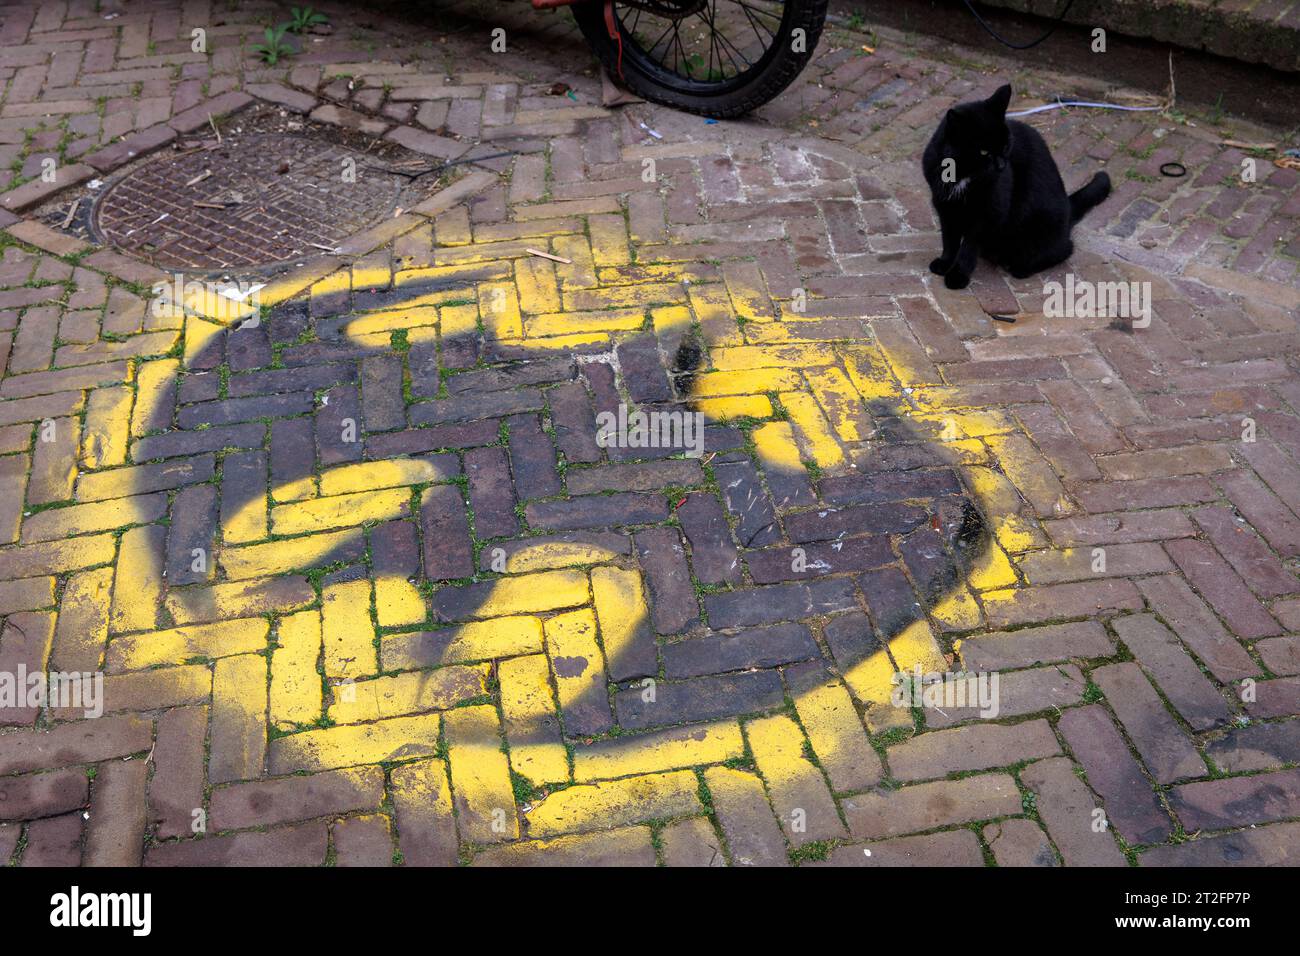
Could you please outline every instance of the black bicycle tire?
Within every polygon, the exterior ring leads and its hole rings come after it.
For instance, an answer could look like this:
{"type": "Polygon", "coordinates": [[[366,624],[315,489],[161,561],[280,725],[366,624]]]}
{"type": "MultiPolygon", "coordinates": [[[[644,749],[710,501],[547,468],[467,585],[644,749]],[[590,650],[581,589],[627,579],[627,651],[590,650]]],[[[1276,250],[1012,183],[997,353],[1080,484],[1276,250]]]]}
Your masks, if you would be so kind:
{"type": "MultiPolygon", "coordinates": [[[[642,70],[625,47],[622,62],[622,81],[631,91],[648,100],[697,114],[720,119],[738,118],[771,101],[789,86],[807,65],[815,51],[825,20],[829,0],[787,0],[787,8],[794,14],[783,18],[773,45],[780,48],[757,76],[737,89],[718,94],[702,94],[661,82],[642,70]],[[805,30],[806,45],[803,52],[795,53],[790,42],[794,29],[805,30]]],[[[602,0],[575,4],[571,9],[581,31],[604,66],[614,75],[619,70],[618,45],[608,36],[602,0]]]]}

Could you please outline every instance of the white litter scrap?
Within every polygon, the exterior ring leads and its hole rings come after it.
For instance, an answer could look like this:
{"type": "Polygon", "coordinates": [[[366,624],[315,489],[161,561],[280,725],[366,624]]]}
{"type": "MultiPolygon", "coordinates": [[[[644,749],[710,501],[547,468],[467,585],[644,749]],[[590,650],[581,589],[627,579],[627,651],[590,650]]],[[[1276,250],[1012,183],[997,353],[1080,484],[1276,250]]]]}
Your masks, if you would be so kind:
{"type": "Polygon", "coordinates": [[[234,285],[219,289],[218,294],[230,300],[243,304],[248,298],[261,289],[265,287],[266,283],[257,283],[244,290],[234,285]]]}
{"type": "Polygon", "coordinates": [[[659,139],[663,138],[662,134],[651,128],[643,121],[639,122],[639,126],[654,138],[659,139]]]}

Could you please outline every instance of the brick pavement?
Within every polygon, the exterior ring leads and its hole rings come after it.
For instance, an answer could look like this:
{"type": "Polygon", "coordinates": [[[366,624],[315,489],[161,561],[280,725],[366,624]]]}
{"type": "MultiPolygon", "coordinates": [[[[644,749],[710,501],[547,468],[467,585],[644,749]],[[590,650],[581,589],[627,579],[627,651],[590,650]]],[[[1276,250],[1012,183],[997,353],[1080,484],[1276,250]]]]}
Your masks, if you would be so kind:
{"type": "Polygon", "coordinates": [[[94,10],[87,4],[0,5],[0,131],[15,167],[0,268],[0,461],[9,493],[0,502],[0,673],[102,671],[105,714],[13,705],[0,712],[0,854],[14,864],[201,864],[1176,865],[1293,862],[1299,841],[1300,425],[1296,173],[1261,161],[1254,184],[1231,179],[1244,157],[1219,138],[1256,142],[1276,132],[1148,117],[1047,114],[1043,127],[1072,186],[1103,162],[1120,188],[1077,232],[1076,279],[1151,283],[1151,325],[1044,317],[1044,284],[983,270],[958,294],[924,271],[938,241],[915,158],[949,104],[1011,78],[1029,102],[1064,80],[886,35],[869,57],[858,36],[833,31],[803,81],[750,122],[714,124],[643,104],[607,112],[567,18],[447,7],[445,26],[345,16],[274,70],[240,54],[271,8],[161,2],[94,10]],[[385,137],[438,159],[515,154],[460,166],[441,193],[271,281],[259,323],[200,299],[156,309],[146,295],[160,271],[58,231],[68,192],[49,198],[39,159],[54,151],[64,188],[104,175],[257,100],[385,137]],[[597,416],[623,407],[706,416],[702,458],[671,448],[602,447],[597,416]],[[892,675],[914,669],[999,674],[998,716],[968,706],[897,706],[892,675]],[[210,56],[187,53],[193,24],[209,24],[210,56]],[[511,36],[507,54],[488,52],[488,23],[511,36]],[[1189,167],[1179,182],[1154,172],[1170,158],[1189,167]]]}

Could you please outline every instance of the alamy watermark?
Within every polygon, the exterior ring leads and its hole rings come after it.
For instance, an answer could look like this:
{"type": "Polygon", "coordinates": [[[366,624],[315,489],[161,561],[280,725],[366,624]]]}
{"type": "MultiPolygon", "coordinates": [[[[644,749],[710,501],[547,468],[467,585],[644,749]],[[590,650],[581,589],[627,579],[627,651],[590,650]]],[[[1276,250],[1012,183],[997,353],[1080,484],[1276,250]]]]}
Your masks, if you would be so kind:
{"type": "Polygon", "coordinates": [[[940,711],[971,708],[978,709],[980,718],[995,719],[1000,712],[999,693],[999,674],[995,672],[923,672],[918,664],[912,671],[895,673],[892,679],[894,686],[890,701],[897,707],[935,709],[940,711]]]}
{"type": "Polygon", "coordinates": [[[681,411],[630,411],[625,404],[619,404],[617,413],[609,411],[600,412],[596,417],[597,426],[596,443],[603,448],[638,449],[642,448],[673,449],[684,452],[687,457],[697,458],[703,456],[705,418],[702,412],[681,411]]]}
{"type": "Polygon", "coordinates": [[[152,894],[147,892],[82,892],[79,886],[73,885],[68,892],[52,894],[51,899],[50,925],[57,928],[102,927],[116,927],[129,928],[136,937],[148,936],[151,932],[152,894]]]}
{"type": "Polygon", "coordinates": [[[1132,328],[1146,328],[1151,324],[1152,292],[1150,282],[1098,282],[1076,279],[1073,273],[1066,273],[1065,282],[1052,281],[1045,283],[1043,313],[1047,318],[1115,318],[1132,320],[1132,328]]]}
{"type": "Polygon", "coordinates": [[[39,670],[29,674],[21,662],[15,671],[0,671],[0,713],[8,709],[30,708],[81,709],[86,718],[97,718],[103,715],[103,688],[104,676],[102,672],[66,672],[52,671],[47,675],[39,670]]]}

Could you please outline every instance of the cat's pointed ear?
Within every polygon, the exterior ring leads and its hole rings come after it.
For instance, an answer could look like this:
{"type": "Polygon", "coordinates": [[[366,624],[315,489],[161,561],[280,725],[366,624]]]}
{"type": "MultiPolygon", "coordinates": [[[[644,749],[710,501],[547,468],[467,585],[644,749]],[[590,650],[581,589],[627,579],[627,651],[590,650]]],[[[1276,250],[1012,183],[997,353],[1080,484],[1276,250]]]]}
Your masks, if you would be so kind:
{"type": "Polygon", "coordinates": [[[1011,85],[1007,84],[998,88],[986,102],[991,112],[995,113],[999,116],[1005,115],[1012,93],[1011,85]]]}

